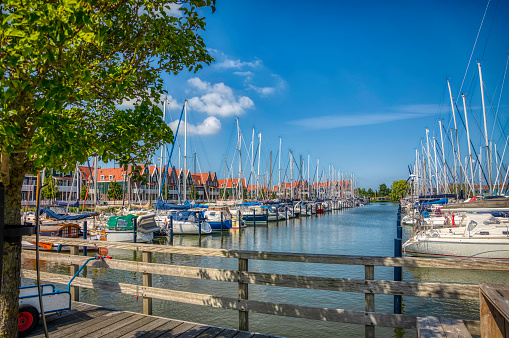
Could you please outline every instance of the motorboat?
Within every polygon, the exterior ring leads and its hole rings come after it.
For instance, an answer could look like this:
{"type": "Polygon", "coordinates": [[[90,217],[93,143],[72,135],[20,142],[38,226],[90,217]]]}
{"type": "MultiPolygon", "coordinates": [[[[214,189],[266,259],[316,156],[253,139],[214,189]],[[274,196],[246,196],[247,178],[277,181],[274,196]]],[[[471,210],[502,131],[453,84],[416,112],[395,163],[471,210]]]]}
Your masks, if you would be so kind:
{"type": "Polygon", "coordinates": [[[170,233],[170,228],[174,235],[189,235],[210,234],[212,231],[211,225],[206,220],[201,211],[194,211],[173,210],[169,214],[156,216],[155,220],[164,233],[170,233]]]}
{"type": "Polygon", "coordinates": [[[443,227],[428,229],[419,231],[411,238],[403,244],[403,249],[406,254],[413,256],[444,257],[482,258],[491,259],[509,259],[509,224],[501,221],[490,214],[477,213],[477,214],[468,213],[463,215],[457,226],[443,227]]]}

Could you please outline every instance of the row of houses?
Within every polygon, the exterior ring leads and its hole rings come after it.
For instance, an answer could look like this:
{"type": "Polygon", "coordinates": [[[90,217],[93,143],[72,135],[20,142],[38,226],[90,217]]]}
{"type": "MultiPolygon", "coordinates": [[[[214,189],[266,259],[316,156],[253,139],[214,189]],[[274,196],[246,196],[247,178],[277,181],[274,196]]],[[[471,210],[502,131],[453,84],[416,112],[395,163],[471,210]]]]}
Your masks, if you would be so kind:
{"type": "MultiPolygon", "coordinates": [[[[50,200],[72,203],[79,199],[89,204],[98,203],[116,204],[120,203],[143,204],[150,202],[155,202],[161,193],[165,201],[176,203],[184,201],[184,172],[174,167],[166,169],[160,167],[140,165],[126,169],[120,168],[98,168],[97,173],[91,168],[87,166],[77,166],[74,170],[67,172],[59,172],[52,170],[44,174],[42,180],[54,179],[57,192],[50,200]],[[114,199],[109,192],[114,183],[121,192],[114,199]],[[97,188],[95,183],[97,178],[97,188]]],[[[318,198],[351,197],[350,182],[343,182],[339,181],[309,184],[305,181],[298,181],[274,186],[272,190],[262,185],[249,185],[242,178],[242,190],[239,186],[239,179],[218,179],[216,173],[192,173],[188,170],[185,174],[187,200],[194,200],[198,202],[213,202],[219,200],[238,198],[241,190],[245,198],[258,199],[277,198],[299,198],[303,199],[318,198]]],[[[37,178],[33,175],[26,175],[22,189],[22,205],[33,206],[36,201],[35,195],[37,178]]]]}

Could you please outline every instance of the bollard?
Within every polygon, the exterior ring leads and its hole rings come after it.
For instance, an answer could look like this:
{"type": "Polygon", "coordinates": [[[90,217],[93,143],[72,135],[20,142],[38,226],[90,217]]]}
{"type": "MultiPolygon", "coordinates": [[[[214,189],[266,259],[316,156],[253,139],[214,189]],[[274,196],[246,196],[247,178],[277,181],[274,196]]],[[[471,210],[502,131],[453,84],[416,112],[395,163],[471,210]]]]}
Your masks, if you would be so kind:
{"type": "Polygon", "coordinates": [[[221,235],[223,232],[223,213],[221,210],[221,235]]]}
{"type": "MultiPolygon", "coordinates": [[[[87,221],[84,221],[83,226],[83,239],[87,240],[87,221]]],[[[87,256],[87,246],[83,246],[83,256],[87,256]]]]}
{"type": "Polygon", "coordinates": [[[256,227],[256,209],[253,209],[253,226],[256,227]]]}
{"type": "Polygon", "coordinates": [[[137,218],[134,218],[133,221],[133,243],[136,243],[137,241],[137,218]]]}

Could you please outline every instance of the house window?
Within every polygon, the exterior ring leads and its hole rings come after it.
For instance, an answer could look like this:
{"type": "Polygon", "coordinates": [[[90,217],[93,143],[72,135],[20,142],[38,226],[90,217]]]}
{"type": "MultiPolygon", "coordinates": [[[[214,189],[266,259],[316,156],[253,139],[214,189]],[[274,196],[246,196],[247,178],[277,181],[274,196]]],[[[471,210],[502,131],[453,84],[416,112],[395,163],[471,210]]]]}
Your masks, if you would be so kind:
{"type": "Polygon", "coordinates": [[[109,180],[113,180],[114,176],[115,175],[109,175],[109,180]]]}
{"type": "Polygon", "coordinates": [[[104,175],[101,175],[100,178],[102,180],[104,180],[104,175]]]}

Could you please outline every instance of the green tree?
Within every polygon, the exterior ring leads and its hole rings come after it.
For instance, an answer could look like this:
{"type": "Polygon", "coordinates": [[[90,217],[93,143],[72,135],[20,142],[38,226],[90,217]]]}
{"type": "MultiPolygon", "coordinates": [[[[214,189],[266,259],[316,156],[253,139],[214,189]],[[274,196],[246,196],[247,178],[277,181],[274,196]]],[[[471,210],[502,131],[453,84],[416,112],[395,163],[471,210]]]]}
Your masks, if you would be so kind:
{"type": "Polygon", "coordinates": [[[367,190],[368,197],[370,197],[370,198],[375,196],[375,192],[370,188],[367,190]]]}
{"type": "Polygon", "coordinates": [[[123,197],[123,193],[121,185],[117,182],[114,181],[109,184],[107,195],[107,196],[109,199],[116,200],[121,200],[123,197]]]}
{"type": "Polygon", "coordinates": [[[405,180],[397,180],[399,181],[394,181],[391,186],[391,190],[390,197],[392,201],[398,201],[405,196],[407,192],[408,182],[405,180]]]}
{"type": "MultiPolygon", "coordinates": [[[[215,9],[215,0],[133,0],[83,1],[67,0],[56,1],[42,0],[4,0],[2,4],[0,31],[0,76],[3,80],[0,96],[0,179],[6,189],[5,223],[20,224],[21,191],[24,175],[46,167],[61,170],[67,165],[74,166],[76,162],[84,163],[88,157],[97,155],[104,163],[114,159],[123,166],[135,163],[144,163],[162,144],[174,141],[172,132],[162,119],[162,112],[159,105],[163,91],[162,73],[176,74],[184,70],[196,71],[213,61],[200,34],[205,28],[204,8],[215,9]],[[180,15],[171,15],[177,7],[180,15]]],[[[4,272],[0,297],[0,332],[13,338],[17,332],[17,320],[21,246],[20,240],[7,240],[4,247],[3,258],[4,272]]]]}
{"type": "Polygon", "coordinates": [[[391,191],[387,186],[385,183],[381,183],[383,184],[380,184],[378,192],[378,197],[384,197],[389,196],[389,195],[391,191]]]}
{"type": "Polygon", "coordinates": [[[41,194],[42,198],[47,199],[54,200],[59,198],[61,193],[60,192],[57,185],[56,184],[56,180],[51,176],[49,176],[45,178],[45,184],[48,184],[43,188],[41,190],[41,194]]]}
{"type": "Polygon", "coordinates": [[[194,200],[198,199],[199,195],[194,185],[193,185],[191,186],[190,186],[188,194],[188,199],[193,200],[194,200]]]}
{"type": "Polygon", "coordinates": [[[86,185],[83,185],[80,192],[80,200],[83,200],[84,201],[87,196],[87,192],[88,190],[86,185]]]}

